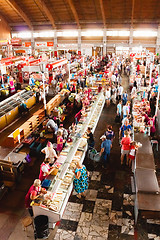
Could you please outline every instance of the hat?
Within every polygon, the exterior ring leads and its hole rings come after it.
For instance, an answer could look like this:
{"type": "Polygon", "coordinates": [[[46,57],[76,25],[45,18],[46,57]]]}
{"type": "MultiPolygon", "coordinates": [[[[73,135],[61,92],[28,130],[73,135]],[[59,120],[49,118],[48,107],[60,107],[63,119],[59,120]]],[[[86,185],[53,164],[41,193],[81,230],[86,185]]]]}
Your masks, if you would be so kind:
{"type": "Polygon", "coordinates": [[[106,139],[106,136],[104,135],[102,135],[100,139],[106,139]]]}
{"type": "Polygon", "coordinates": [[[63,127],[63,124],[60,124],[60,127],[63,127]]]}

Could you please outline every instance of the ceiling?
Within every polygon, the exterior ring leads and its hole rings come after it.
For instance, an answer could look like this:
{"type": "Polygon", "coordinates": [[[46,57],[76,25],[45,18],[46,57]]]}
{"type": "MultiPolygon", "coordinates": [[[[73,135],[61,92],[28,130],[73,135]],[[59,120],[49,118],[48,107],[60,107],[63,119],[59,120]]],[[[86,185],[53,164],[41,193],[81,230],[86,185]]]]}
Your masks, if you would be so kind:
{"type": "Polygon", "coordinates": [[[104,26],[108,28],[121,27],[128,27],[132,24],[135,26],[139,26],[145,24],[154,27],[158,25],[160,21],[160,0],[0,0],[0,14],[4,17],[11,27],[11,31],[16,31],[32,29],[34,30],[49,29],[57,29],[86,28],[103,28],[104,26]]]}

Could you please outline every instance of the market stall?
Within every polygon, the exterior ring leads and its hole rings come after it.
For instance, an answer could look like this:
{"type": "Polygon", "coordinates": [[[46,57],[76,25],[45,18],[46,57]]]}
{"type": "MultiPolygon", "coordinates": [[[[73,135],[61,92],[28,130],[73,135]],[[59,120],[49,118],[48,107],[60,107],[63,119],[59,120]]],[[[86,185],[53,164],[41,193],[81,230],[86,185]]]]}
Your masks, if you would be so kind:
{"type": "Polygon", "coordinates": [[[67,147],[64,148],[61,153],[55,164],[58,168],[57,173],[53,176],[49,176],[47,179],[51,181],[50,186],[48,189],[48,194],[45,200],[38,203],[33,203],[33,207],[34,217],[35,217],[41,214],[49,217],[49,221],[51,226],[62,218],[63,213],[67,203],[73,187],[73,177],[74,175],[70,167],[73,162],[78,159],[83,162],[87,149],[87,143],[86,138],[82,137],[86,131],[88,127],[91,127],[94,132],[103,108],[104,104],[104,97],[103,93],[98,94],[95,99],[95,100],[83,120],[79,122],[77,126],[77,130],[74,135],[71,135],[72,141],[67,143],[67,147]],[[47,199],[49,195],[49,199],[47,199]]]}

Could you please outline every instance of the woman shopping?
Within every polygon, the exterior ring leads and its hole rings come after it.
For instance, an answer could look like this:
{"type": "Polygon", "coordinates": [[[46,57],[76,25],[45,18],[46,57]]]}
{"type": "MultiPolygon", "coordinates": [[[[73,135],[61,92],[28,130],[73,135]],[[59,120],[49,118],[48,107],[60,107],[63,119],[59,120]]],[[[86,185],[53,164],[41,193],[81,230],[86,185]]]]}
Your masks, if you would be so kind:
{"type": "Polygon", "coordinates": [[[83,195],[85,198],[85,192],[88,188],[88,175],[86,167],[83,165],[78,161],[77,160],[76,166],[76,170],[75,168],[74,175],[75,173],[73,184],[74,184],[74,188],[77,193],[77,196],[80,200],[83,195]]]}

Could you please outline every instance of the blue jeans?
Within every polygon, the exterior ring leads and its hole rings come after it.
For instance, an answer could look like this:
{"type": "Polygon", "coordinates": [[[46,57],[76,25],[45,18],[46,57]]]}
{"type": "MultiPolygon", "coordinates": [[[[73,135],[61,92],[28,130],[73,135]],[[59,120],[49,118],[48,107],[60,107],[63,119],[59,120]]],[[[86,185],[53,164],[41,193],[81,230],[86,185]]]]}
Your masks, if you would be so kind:
{"type": "Polygon", "coordinates": [[[108,164],[109,162],[110,153],[107,153],[103,152],[102,155],[102,163],[105,168],[107,166],[107,162],[108,164]]]}

